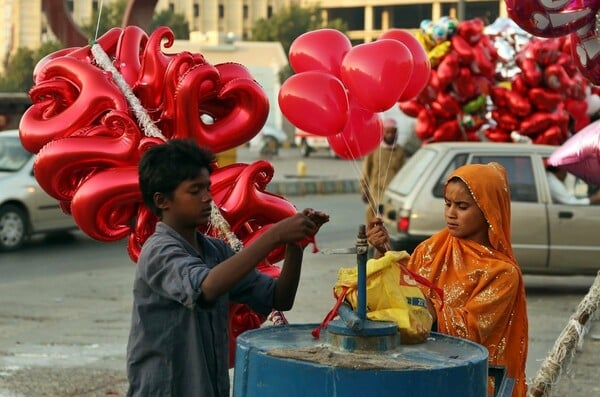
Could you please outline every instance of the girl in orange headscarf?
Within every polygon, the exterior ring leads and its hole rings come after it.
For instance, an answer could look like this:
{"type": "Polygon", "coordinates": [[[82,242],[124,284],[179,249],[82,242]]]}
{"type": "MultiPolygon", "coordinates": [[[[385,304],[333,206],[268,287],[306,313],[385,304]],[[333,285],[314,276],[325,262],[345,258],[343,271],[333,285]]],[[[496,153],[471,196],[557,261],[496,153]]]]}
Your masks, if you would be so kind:
{"type": "MultiPolygon", "coordinates": [[[[498,162],[485,165],[477,164],[466,165],[455,170],[447,179],[444,196],[446,228],[429,238],[417,247],[410,258],[409,269],[425,277],[444,291],[444,302],[432,291],[424,291],[439,332],[467,339],[478,343],[488,348],[490,365],[506,366],[509,377],[515,380],[512,397],[526,396],[525,369],[528,344],[528,326],[524,285],[521,272],[514,257],[510,241],[510,193],[505,169],[498,162]]],[[[390,244],[387,234],[379,219],[375,219],[368,224],[368,241],[382,254],[390,244]]]]}

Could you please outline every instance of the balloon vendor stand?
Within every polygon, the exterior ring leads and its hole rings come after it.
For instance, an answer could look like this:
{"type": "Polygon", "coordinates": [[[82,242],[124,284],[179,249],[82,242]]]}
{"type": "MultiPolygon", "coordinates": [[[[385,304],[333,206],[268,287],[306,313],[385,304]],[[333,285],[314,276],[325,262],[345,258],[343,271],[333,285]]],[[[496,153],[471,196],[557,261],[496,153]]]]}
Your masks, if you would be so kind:
{"type": "MultiPolygon", "coordinates": [[[[364,225],[360,225],[356,245],[358,273],[358,303],[356,312],[342,304],[338,319],[329,322],[324,340],[315,339],[311,332],[318,324],[306,324],[266,327],[248,331],[238,336],[237,341],[233,390],[233,397],[279,397],[283,395],[290,397],[311,396],[322,397],[376,396],[415,397],[435,395],[469,397],[486,397],[488,392],[488,352],[483,346],[466,340],[433,332],[424,343],[412,345],[401,345],[396,323],[367,320],[366,267],[368,246],[364,225]]],[[[496,376],[494,396],[507,397],[512,394],[512,382],[500,371],[496,376]]]]}

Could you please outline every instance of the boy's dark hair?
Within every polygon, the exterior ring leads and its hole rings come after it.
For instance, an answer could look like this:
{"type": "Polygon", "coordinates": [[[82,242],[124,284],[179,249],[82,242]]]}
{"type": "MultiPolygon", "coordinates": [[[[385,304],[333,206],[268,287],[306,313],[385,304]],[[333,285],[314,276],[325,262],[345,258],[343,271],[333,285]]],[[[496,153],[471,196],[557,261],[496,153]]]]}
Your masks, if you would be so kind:
{"type": "Polygon", "coordinates": [[[199,147],[195,141],[190,139],[172,139],[163,144],[153,146],[144,153],[138,165],[139,179],[139,185],[144,203],[158,216],[161,217],[161,210],[155,206],[153,197],[156,192],[160,192],[171,198],[178,185],[183,181],[197,177],[203,167],[211,174],[212,170],[211,164],[217,160],[214,155],[209,149],[199,147]]]}

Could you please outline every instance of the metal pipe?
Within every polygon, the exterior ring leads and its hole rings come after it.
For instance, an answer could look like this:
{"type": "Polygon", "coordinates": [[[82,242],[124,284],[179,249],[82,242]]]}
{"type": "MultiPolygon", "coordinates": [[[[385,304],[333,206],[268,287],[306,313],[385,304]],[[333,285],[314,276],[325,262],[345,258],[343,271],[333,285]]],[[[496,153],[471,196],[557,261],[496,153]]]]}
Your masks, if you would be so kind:
{"type": "Polygon", "coordinates": [[[368,245],[366,237],[366,225],[360,224],[356,242],[357,262],[357,270],[358,275],[357,280],[357,314],[360,319],[366,319],[366,308],[367,304],[366,285],[366,268],[368,245]]]}

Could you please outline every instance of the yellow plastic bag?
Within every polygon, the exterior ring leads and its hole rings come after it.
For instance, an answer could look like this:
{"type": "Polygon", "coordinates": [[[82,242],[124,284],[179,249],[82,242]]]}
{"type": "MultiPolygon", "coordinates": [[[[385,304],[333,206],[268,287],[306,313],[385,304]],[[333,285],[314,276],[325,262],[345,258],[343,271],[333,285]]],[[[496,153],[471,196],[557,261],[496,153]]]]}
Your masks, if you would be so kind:
{"type": "MultiPolygon", "coordinates": [[[[427,302],[418,284],[405,267],[410,256],[406,251],[389,251],[381,258],[368,260],[366,272],[367,318],[376,321],[388,321],[395,322],[398,326],[401,344],[413,344],[422,342],[429,336],[433,323],[433,319],[427,308],[427,302]]],[[[340,268],[334,290],[334,295],[338,298],[345,293],[345,299],[356,311],[358,298],[357,289],[357,268],[340,268]]]]}

